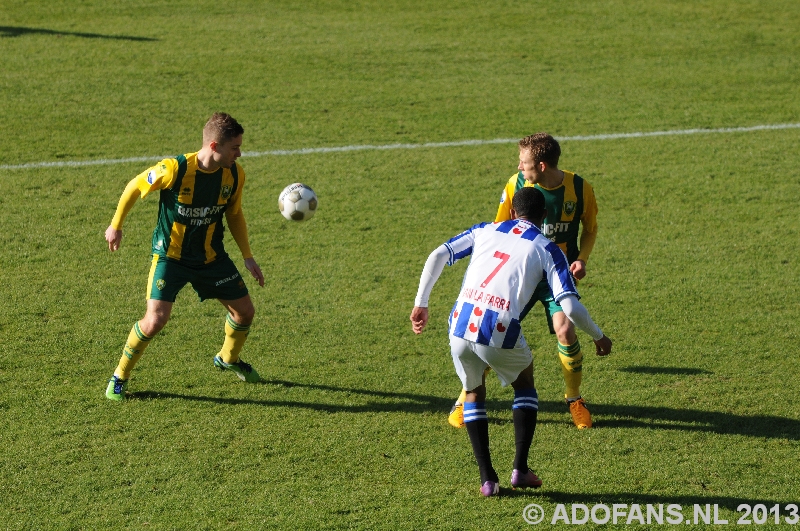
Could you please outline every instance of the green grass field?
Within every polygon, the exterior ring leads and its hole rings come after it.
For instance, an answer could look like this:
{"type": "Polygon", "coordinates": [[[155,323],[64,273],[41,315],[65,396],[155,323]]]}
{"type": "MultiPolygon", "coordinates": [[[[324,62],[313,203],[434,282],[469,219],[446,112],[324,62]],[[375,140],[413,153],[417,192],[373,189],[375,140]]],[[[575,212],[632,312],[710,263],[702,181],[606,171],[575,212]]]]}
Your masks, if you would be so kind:
{"type": "MultiPolygon", "coordinates": [[[[353,2],[65,1],[0,1],[0,272],[0,529],[36,529],[530,529],[522,510],[533,502],[545,508],[545,529],[593,527],[549,523],[559,505],[679,504],[691,520],[693,504],[718,504],[720,517],[736,525],[739,504],[779,506],[783,528],[788,504],[800,504],[800,416],[797,356],[800,285],[797,200],[800,190],[800,128],[582,140],[578,136],[800,123],[800,5],[790,0],[730,1],[409,2],[353,2]],[[121,251],[108,253],[103,235],[126,182],[160,157],[199,149],[202,124],[217,109],[232,113],[245,127],[244,152],[517,138],[543,129],[564,140],[560,167],[578,172],[593,184],[598,199],[600,232],[580,294],[596,321],[615,342],[612,357],[595,359],[590,337],[580,336],[587,354],[583,388],[597,427],[578,432],[561,400],[564,391],[554,343],[538,306],[522,327],[534,351],[540,413],[530,464],[545,482],[539,491],[513,491],[507,486],[513,455],[512,392],[489,378],[490,435],[503,496],[483,500],[467,434],[447,426],[446,415],[459,389],[447,346],[446,321],[466,264],[446,269],[432,294],[430,327],[414,337],[408,319],[423,264],[430,250],[470,225],[493,218],[502,185],[515,170],[518,151],[513,143],[242,157],[248,177],[244,202],[254,254],[268,278],[265,289],[249,284],[258,313],[242,357],[259,370],[265,382],[248,386],[211,365],[223,337],[224,309],[212,300],[200,304],[190,288],[180,293],[171,321],[138,364],[126,404],[111,403],[102,395],[131,326],[142,314],[157,199],[142,200],[128,217],[121,251]],[[277,211],[277,194],[295,180],[309,183],[319,194],[320,212],[308,223],[287,223],[277,211]]],[[[242,268],[235,243],[227,247],[242,268]]]]}

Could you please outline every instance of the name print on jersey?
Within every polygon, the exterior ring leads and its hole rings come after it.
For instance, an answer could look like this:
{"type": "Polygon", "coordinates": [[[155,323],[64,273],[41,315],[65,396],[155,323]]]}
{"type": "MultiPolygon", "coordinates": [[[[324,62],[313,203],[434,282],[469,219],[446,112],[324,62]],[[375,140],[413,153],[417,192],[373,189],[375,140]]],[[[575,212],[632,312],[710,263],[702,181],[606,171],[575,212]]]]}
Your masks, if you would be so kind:
{"type": "Polygon", "coordinates": [[[211,207],[203,207],[193,208],[181,206],[176,207],[178,214],[185,217],[190,218],[189,224],[198,226],[211,224],[215,221],[208,216],[212,216],[218,214],[226,208],[226,205],[218,205],[211,207]]]}
{"type": "Polygon", "coordinates": [[[510,311],[510,302],[503,298],[472,288],[465,288],[462,293],[462,298],[465,299],[477,302],[483,302],[485,306],[493,307],[501,310],[510,311]]]}
{"type": "Polygon", "coordinates": [[[226,208],[227,205],[218,205],[211,207],[201,207],[195,208],[180,206],[177,209],[179,215],[192,218],[205,217],[217,214],[226,208]]]}
{"type": "Polygon", "coordinates": [[[560,223],[545,224],[541,227],[541,231],[544,236],[550,239],[552,239],[556,233],[565,233],[569,231],[570,227],[570,223],[566,222],[558,222],[560,223]]]}

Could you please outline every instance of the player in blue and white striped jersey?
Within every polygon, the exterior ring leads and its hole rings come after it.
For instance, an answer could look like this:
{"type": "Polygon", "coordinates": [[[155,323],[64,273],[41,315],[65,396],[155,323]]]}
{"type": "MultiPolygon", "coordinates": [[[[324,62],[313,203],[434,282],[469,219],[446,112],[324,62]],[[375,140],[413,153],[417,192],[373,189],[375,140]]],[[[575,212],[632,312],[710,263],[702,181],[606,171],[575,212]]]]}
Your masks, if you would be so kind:
{"type": "Polygon", "coordinates": [[[547,280],[556,302],[560,304],[568,318],[594,339],[598,355],[610,354],[612,343],[595,324],[581,303],[565,256],[559,247],[542,235],[538,227],[545,216],[544,197],[536,188],[522,188],[513,198],[514,219],[497,223],[481,223],[456,236],[433,251],[425,264],[411,317],[413,332],[420,334],[428,322],[428,298],[445,265],[450,265],[467,256],[471,257],[458,298],[449,316],[449,336],[454,366],[467,393],[464,408],[464,420],[480,471],[483,496],[499,494],[499,481],[489,454],[488,418],[485,408],[486,389],[483,383],[483,372],[488,366],[495,370],[503,386],[511,384],[515,391],[513,410],[516,450],[511,479],[512,487],[539,487],[543,482],[528,468],[527,459],[536,424],[538,399],[533,379],[532,355],[519,325],[536,300],[532,296],[541,279],[547,280]]]}

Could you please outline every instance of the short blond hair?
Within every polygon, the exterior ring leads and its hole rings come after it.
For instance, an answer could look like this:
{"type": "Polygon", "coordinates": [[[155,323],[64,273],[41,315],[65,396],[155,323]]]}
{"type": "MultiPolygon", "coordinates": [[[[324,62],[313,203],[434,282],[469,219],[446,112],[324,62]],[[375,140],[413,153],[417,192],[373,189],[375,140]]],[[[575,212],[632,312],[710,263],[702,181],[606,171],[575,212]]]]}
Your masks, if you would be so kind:
{"type": "Polygon", "coordinates": [[[205,145],[213,141],[223,144],[243,134],[244,130],[242,126],[230,115],[226,113],[217,112],[210,117],[203,129],[203,141],[205,145]]]}
{"type": "Polygon", "coordinates": [[[561,152],[559,143],[550,135],[544,132],[540,132],[526,137],[520,140],[518,144],[520,151],[530,150],[535,165],[540,162],[544,162],[552,167],[557,168],[561,152]]]}

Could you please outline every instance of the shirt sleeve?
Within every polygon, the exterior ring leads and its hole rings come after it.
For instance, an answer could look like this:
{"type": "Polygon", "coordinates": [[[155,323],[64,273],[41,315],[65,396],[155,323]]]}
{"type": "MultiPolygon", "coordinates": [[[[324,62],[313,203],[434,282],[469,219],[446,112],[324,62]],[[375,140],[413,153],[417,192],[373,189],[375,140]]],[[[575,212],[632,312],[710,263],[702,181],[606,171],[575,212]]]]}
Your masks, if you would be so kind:
{"type": "Polygon", "coordinates": [[[588,334],[596,341],[601,339],[604,335],[600,328],[593,322],[586,307],[574,296],[570,295],[562,299],[559,303],[564,311],[565,315],[580,329],[588,334]]]}
{"type": "Polygon", "coordinates": [[[514,192],[514,184],[510,181],[506,183],[506,184],[501,195],[499,205],[494,222],[498,222],[507,221],[511,219],[511,209],[514,192]]]}
{"type": "Polygon", "coordinates": [[[429,256],[422,273],[414,306],[427,307],[431,290],[441,273],[445,265],[454,265],[458,260],[472,254],[475,239],[474,231],[489,224],[485,222],[475,225],[457,235],[435,249],[429,256]]]}
{"type": "Polygon", "coordinates": [[[245,182],[245,173],[242,167],[237,162],[236,164],[238,179],[238,183],[237,188],[234,193],[229,199],[227,204],[226,213],[237,214],[241,211],[243,190],[245,182]]]}
{"type": "Polygon", "coordinates": [[[164,159],[154,166],[137,175],[134,179],[136,182],[142,198],[146,197],[151,191],[170,188],[173,184],[177,175],[178,164],[176,159],[164,159]]]}
{"type": "Polygon", "coordinates": [[[450,250],[443,243],[429,255],[421,275],[417,295],[415,299],[415,306],[422,307],[427,307],[432,289],[448,261],[450,254],[450,250]]]}
{"type": "Polygon", "coordinates": [[[253,256],[249,243],[249,238],[246,220],[242,208],[242,202],[243,190],[245,182],[245,174],[243,168],[237,163],[235,163],[238,177],[238,183],[237,188],[233,195],[229,198],[225,214],[228,228],[241,252],[244,259],[252,258],[253,256]]]}
{"type": "Polygon", "coordinates": [[[447,241],[443,244],[449,252],[447,264],[452,266],[459,260],[472,254],[475,237],[474,231],[487,225],[489,223],[483,222],[473,226],[465,231],[447,241]]]}
{"type": "Polygon", "coordinates": [[[229,230],[241,252],[244,259],[252,258],[253,256],[249,243],[249,239],[247,225],[243,211],[240,207],[237,212],[233,213],[229,210],[225,211],[227,224],[229,230]]]}
{"type": "Polygon", "coordinates": [[[120,230],[128,213],[138,199],[146,197],[150,192],[171,187],[174,182],[177,172],[177,161],[173,159],[165,159],[136,176],[127,185],[120,199],[111,224],[115,229],[120,230]]]}
{"type": "Polygon", "coordinates": [[[584,201],[584,211],[581,220],[582,228],[580,238],[578,259],[587,262],[590,254],[594,246],[598,229],[597,218],[598,209],[593,189],[589,183],[584,180],[584,189],[583,193],[584,201]]]}

